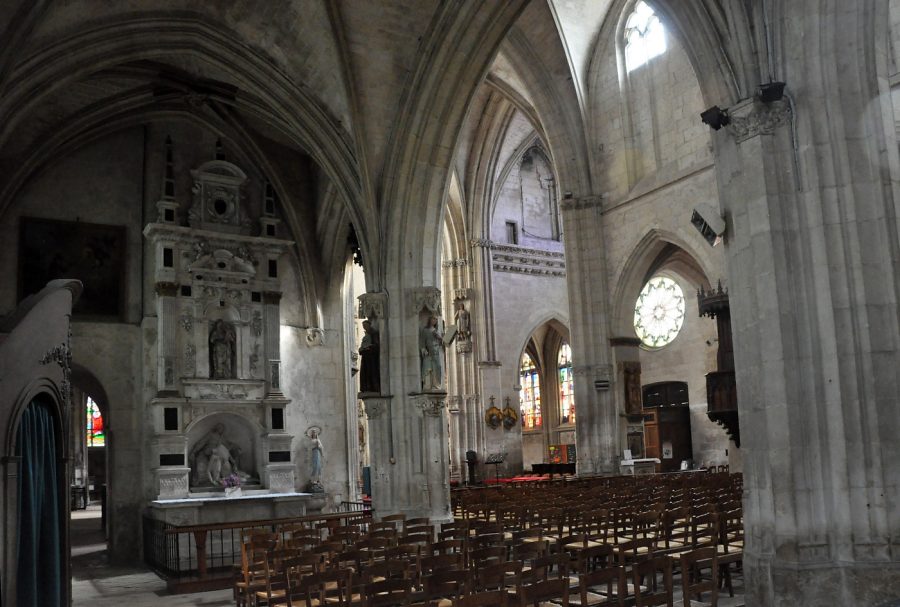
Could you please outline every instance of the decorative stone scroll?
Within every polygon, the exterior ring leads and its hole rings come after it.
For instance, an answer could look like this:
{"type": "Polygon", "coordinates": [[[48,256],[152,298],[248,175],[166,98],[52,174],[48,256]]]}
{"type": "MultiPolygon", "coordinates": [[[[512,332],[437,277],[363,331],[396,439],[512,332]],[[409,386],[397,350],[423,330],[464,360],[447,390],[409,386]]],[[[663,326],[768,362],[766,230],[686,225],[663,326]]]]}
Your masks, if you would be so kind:
{"type": "Polygon", "coordinates": [[[316,347],[325,345],[325,330],[317,327],[310,327],[306,329],[306,347],[316,347]]]}
{"type": "Polygon", "coordinates": [[[765,103],[752,99],[748,99],[737,104],[728,110],[730,122],[725,128],[735,139],[739,143],[758,135],[772,135],[777,128],[789,124],[792,118],[792,111],[789,103],[786,99],[765,103]]]}

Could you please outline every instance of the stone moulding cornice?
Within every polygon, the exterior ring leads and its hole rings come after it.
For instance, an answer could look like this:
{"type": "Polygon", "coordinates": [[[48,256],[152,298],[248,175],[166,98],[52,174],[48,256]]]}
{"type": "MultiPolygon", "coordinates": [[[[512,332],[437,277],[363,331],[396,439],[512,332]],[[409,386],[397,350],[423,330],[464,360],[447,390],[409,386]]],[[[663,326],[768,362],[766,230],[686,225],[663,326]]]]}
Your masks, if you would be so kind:
{"type": "Polygon", "coordinates": [[[531,249],[505,245],[494,245],[492,249],[492,259],[493,269],[497,271],[529,274],[534,275],[562,277],[566,276],[565,253],[550,251],[544,251],[537,249],[531,249]]]}
{"type": "Polygon", "coordinates": [[[731,122],[725,127],[738,143],[745,141],[758,135],[771,135],[780,127],[789,124],[792,118],[792,110],[789,102],[785,99],[768,103],[763,103],[753,99],[748,99],[740,102],[727,111],[731,122]]]}
{"type": "Polygon", "coordinates": [[[458,258],[456,259],[448,260],[442,262],[442,267],[447,268],[460,267],[464,267],[468,265],[468,258],[458,258]]]}
{"type": "Polygon", "coordinates": [[[603,201],[603,195],[597,195],[595,196],[585,196],[577,198],[564,198],[560,203],[560,208],[562,212],[592,208],[601,208],[603,201]]]}

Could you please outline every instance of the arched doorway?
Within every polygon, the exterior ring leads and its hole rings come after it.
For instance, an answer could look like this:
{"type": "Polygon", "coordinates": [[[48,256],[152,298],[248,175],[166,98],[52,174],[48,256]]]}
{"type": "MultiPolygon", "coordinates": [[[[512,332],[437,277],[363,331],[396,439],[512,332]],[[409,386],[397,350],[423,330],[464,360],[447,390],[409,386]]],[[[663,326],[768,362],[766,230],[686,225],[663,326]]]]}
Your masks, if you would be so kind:
{"type": "Polygon", "coordinates": [[[106,392],[93,374],[79,365],[73,365],[73,381],[70,418],[70,437],[72,464],[69,476],[70,541],[72,558],[81,559],[105,558],[111,523],[106,506],[109,502],[111,486],[109,481],[111,464],[110,407],[106,392]]]}
{"type": "Polygon", "coordinates": [[[64,562],[65,528],[62,515],[64,511],[65,442],[62,435],[60,418],[55,399],[45,392],[36,396],[23,410],[15,432],[15,457],[19,460],[16,487],[18,502],[16,521],[16,604],[25,607],[37,607],[65,604],[68,573],[64,562]]]}

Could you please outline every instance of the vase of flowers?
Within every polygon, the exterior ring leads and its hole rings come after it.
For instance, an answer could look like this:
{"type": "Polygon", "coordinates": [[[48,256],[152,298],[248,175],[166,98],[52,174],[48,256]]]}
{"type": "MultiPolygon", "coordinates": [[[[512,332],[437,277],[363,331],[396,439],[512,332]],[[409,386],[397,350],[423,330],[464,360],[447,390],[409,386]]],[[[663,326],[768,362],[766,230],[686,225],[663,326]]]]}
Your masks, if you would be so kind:
{"type": "Polygon", "coordinates": [[[222,479],[221,482],[224,488],[225,496],[226,498],[239,497],[242,495],[241,484],[241,479],[237,474],[233,473],[222,479]]]}

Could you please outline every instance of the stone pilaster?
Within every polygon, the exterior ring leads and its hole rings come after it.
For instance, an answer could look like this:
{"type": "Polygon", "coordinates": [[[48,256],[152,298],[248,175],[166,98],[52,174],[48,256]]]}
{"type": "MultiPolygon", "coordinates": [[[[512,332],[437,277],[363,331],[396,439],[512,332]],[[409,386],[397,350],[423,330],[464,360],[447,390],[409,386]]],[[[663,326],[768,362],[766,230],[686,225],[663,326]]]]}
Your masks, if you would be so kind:
{"type": "Polygon", "coordinates": [[[280,308],[281,292],[268,291],[263,294],[264,347],[265,359],[269,362],[266,376],[267,382],[267,394],[282,394],[281,383],[280,334],[280,308]]]}
{"type": "Polygon", "coordinates": [[[419,414],[416,421],[420,429],[416,434],[420,443],[415,449],[421,454],[421,463],[417,472],[421,482],[421,491],[415,494],[415,502],[409,505],[412,511],[424,512],[434,522],[448,521],[452,518],[450,509],[448,443],[447,428],[447,419],[445,414],[447,393],[443,392],[427,392],[410,395],[409,400],[419,414]]]}
{"type": "Polygon", "coordinates": [[[380,396],[364,395],[362,398],[368,423],[370,469],[373,506],[376,515],[390,514],[397,509],[397,501],[392,488],[392,480],[396,472],[396,458],[394,454],[392,427],[391,396],[379,395],[380,396]]]}
{"type": "Polygon", "coordinates": [[[178,287],[176,283],[160,282],[156,284],[157,306],[158,339],[160,344],[158,366],[158,392],[169,393],[176,391],[176,349],[177,339],[176,332],[178,324],[176,317],[176,298],[178,287]]]}

